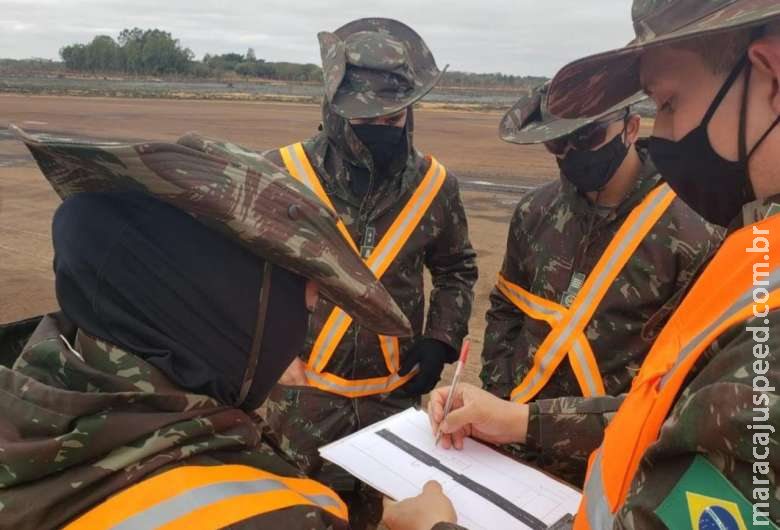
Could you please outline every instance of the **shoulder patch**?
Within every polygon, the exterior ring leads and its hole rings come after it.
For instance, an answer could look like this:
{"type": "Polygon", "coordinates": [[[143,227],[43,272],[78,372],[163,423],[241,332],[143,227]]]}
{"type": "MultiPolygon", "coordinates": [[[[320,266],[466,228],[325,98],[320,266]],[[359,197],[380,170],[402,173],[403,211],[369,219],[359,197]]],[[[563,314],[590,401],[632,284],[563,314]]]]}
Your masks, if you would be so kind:
{"type": "Polygon", "coordinates": [[[776,529],[779,528],[763,516],[759,518],[760,525],[754,525],[753,510],[752,504],[704,457],[696,456],[688,469],[665,499],[658,507],[655,512],[668,528],[676,530],[729,530],[776,529]]]}

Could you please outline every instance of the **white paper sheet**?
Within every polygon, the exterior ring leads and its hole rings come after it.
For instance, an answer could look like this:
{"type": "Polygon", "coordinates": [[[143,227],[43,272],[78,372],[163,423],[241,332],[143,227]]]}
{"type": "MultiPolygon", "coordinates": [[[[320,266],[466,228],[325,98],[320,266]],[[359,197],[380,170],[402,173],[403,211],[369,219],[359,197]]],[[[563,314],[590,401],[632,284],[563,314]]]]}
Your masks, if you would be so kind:
{"type": "Polygon", "coordinates": [[[322,457],[342,467],[355,476],[391,498],[402,499],[418,495],[428,480],[438,480],[458,512],[458,523],[472,530],[541,530],[551,526],[565,516],[576,512],[580,501],[580,492],[530,467],[515,461],[480,443],[467,438],[462,451],[446,450],[435,447],[426,412],[410,409],[319,449],[322,457]]]}

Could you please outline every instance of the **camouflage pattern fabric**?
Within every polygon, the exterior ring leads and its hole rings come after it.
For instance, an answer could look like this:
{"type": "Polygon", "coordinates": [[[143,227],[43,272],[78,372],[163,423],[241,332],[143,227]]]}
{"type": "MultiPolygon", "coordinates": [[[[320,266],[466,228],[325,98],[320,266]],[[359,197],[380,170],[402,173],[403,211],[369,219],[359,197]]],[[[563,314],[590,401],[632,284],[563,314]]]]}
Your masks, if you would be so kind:
{"type": "Polygon", "coordinates": [[[395,113],[408,107],[426,95],[438,82],[446,69],[440,71],[430,50],[421,37],[412,29],[399,21],[383,18],[365,18],[350,22],[332,33],[322,32],[318,34],[322,59],[325,95],[334,112],[345,118],[371,118],[395,113]]]}
{"type": "MultiPolygon", "coordinates": [[[[473,286],[477,279],[475,253],[469,241],[466,217],[455,177],[449,173],[440,192],[394,262],[382,278],[382,282],[411,322],[415,337],[425,336],[439,340],[458,350],[465,335],[473,301],[473,286]],[[433,283],[426,320],[423,275],[424,267],[430,271],[433,283]]],[[[373,168],[369,151],[357,138],[348,121],[332,111],[329,103],[323,104],[323,132],[304,142],[304,148],[324,187],[355,241],[360,245],[369,227],[374,229],[379,241],[394,220],[429,167],[429,162],[413,148],[414,117],[411,108],[407,117],[405,142],[408,156],[405,168],[397,175],[384,181],[361,198],[354,195],[349,184],[352,178],[372,178],[373,168]]],[[[341,491],[355,491],[355,480],[349,474],[322,462],[316,448],[416,404],[399,391],[390,396],[373,396],[354,400],[306,387],[277,387],[269,397],[267,409],[268,420],[280,443],[308,474],[341,491]]],[[[354,324],[344,337],[325,370],[348,379],[360,379],[387,375],[387,369],[375,334],[354,324]]],[[[333,307],[331,303],[322,300],[311,317],[306,346],[299,356],[306,362],[314,341],[333,307]]],[[[413,340],[403,338],[400,342],[402,361],[413,340]]],[[[281,155],[276,151],[266,155],[277,164],[281,164],[281,155]]],[[[356,509],[350,504],[351,514],[356,515],[356,509]]]]}
{"type": "MultiPolygon", "coordinates": [[[[4,396],[0,403],[0,528],[40,530],[58,528],[113,494],[148,477],[180,465],[242,464],[283,476],[300,477],[300,472],[281,458],[265,440],[263,425],[239,409],[226,406],[207,396],[191,394],[176,387],[156,368],[130,353],[79,332],[68,337],[69,346],[58,337],[66,331],[62,314],[45,317],[12,370],[0,366],[0,388],[4,396]]],[[[343,523],[314,507],[300,506],[245,520],[232,528],[280,528],[301,530],[343,528],[343,523]]]]}
{"type": "MultiPolygon", "coordinates": [[[[631,486],[626,502],[617,515],[614,528],[630,530],[659,530],[668,528],[653,512],[673,489],[695,455],[703,455],[749,500],[753,500],[753,433],[749,428],[755,421],[753,414],[753,335],[744,328],[751,326],[766,326],[763,320],[751,319],[732,328],[718,338],[699,361],[660,432],[659,440],[647,451],[631,486]]],[[[600,446],[604,429],[623,401],[620,397],[564,398],[539,401],[531,405],[528,432],[528,447],[562,461],[570,456],[579,461],[582,455],[600,446]]],[[[780,311],[769,312],[768,362],[770,369],[766,375],[772,387],[780,387],[780,355],[780,311]]],[[[780,492],[777,488],[777,475],[780,470],[780,456],[776,450],[778,436],[774,433],[770,442],[768,485],[763,486],[773,493],[768,501],[770,517],[776,524],[780,524],[780,492]]],[[[767,424],[777,426],[780,422],[780,403],[775,394],[770,400],[767,424]]]]}
{"type": "MultiPolygon", "coordinates": [[[[647,351],[693,280],[718,248],[723,236],[723,230],[706,222],[677,198],[653,227],[610,287],[584,331],[596,355],[607,392],[614,396],[627,390],[647,351]]],[[[628,215],[661,180],[641,141],[640,154],[644,163],[634,189],[616,209],[606,210],[595,206],[564,178],[529,192],[518,204],[511,222],[504,261],[501,272],[508,280],[539,296],[560,304],[574,273],[589,274],[628,215]]],[[[505,398],[530,370],[535,352],[551,329],[547,323],[528,318],[498,290],[494,289],[491,295],[491,308],[488,312],[483,357],[483,382],[490,391],[505,398]]],[[[540,398],[580,395],[579,385],[568,363],[562,363],[557,373],[540,394],[540,398]]]]}
{"type": "MultiPolygon", "coordinates": [[[[706,222],[677,198],[651,230],[626,264],[605,296],[584,331],[596,357],[608,396],[627,391],[653,341],[695,278],[717,249],[723,236],[723,230],[706,222]]],[[[661,180],[646,152],[640,147],[644,165],[635,188],[617,209],[602,213],[565,178],[528,193],[519,203],[511,222],[502,273],[508,280],[545,299],[561,304],[575,273],[589,274],[628,215],[661,180]]],[[[495,287],[491,294],[484,342],[482,377],[484,388],[505,399],[530,371],[536,352],[550,331],[548,323],[528,318],[495,287]]],[[[517,448],[518,456],[576,485],[582,485],[587,464],[588,450],[560,464],[552,457],[517,448]]],[[[537,397],[541,399],[581,395],[581,390],[569,363],[564,361],[537,397]]]]}
{"type": "MultiPolygon", "coordinates": [[[[673,489],[696,455],[704,456],[748,501],[753,502],[754,444],[752,426],[756,423],[753,384],[755,357],[753,353],[756,342],[750,326],[769,327],[768,340],[764,343],[769,353],[765,360],[769,367],[766,377],[770,388],[780,388],[780,310],[774,310],[764,319],[751,318],[732,327],[712,342],[688,375],[687,381],[660,431],[658,441],[649,448],[632,483],[625,503],[617,514],[614,530],[658,530],[667,528],[654,512],[673,489]]],[[[566,462],[571,456],[577,466],[583,455],[599,447],[604,436],[604,429],[620,406],[623,396],[596,398],[569,397],[538,401],[530,405],[527,445],[528,450],[542,453],[559,462],[566,462]]],[[[770,435],[767,478],[770,484],[760,486],[772,492],[768,501],[770,517],[775,524],[780,524],[780,491],[777,487],[777,475],[780,470],[780,455],[777,450],[777,432],[770,435]]],[[[780,403],[774,390],[769,397],[767,420],[761,419],[759,423],[775,426],[780,425],[780,403]]],[[[780,196],[775,196],[764,203],[764,216],[769,215],[780,196]]],[[[755,206],[746,205],[746,212],[755,215],[755,206]]]]}
{"type": "Polygon", "coordinates": [[[780,18],[780,3],[774,0],[634,0],[632,14],[636,38],[625,47],[601,53],[575,61],[563,68],[551,82],[548,104],[551,112],[560,117],[572,119],[599,114],[642,88],[639,77],[639,59],[646,50],[711,35],[763,25],[780,18]]]}
{"type": "MultiPolygon", "coordinates": [[[[351,525],[355,528],[374,528],[381,518],[382,510],[382,496],[369,487],[360,483],[343,469],[319,457],[318,451],[320,447],[351,434],[365,427],[415,405],[415,400],[399,396],[385,395],[351,399],[321,391],[312,387],[277,385],[267,400],[265,418],[271,429],[270,435],[276,445],[309,476],[329,486],[338,492],[349,506],[351,525]]],[[[375,355],[373,351],[369,349],[369,355],[375,355]]]]}
{"type": "Polygon", "coordinates": [[[390,335],[408,335],[410,331],[408,320],[365,264],[344,240],[337,228],[333,214],[306,188],[285,171],[257,154],[230,143],[187,134],[179,143],[150,143],[92,142],[43,134],[32,136],[11,125],[11,130],[27,145],[47,179],[62,199],[79,192],[100,191],[142,191],[189,213],[241,244],[257,255],[300,275],[317,281],[324,296],[336,303],[363,325],[377,332],[390,335]]]}
{"type": "Polygon", "coordinates": [[[521,145],[542,143],[564,137],[587,125],[596,122],[645,100],[647,96],[642,93],[635,94],[602,113],[591,117],[568,120],[559,118],[551,114],[547,107],[547,97],[549,89],[549,81],[534,88],[530,93],[520,98],[504,116],[499,126],[499,136],[504,141],[521,145]]]}

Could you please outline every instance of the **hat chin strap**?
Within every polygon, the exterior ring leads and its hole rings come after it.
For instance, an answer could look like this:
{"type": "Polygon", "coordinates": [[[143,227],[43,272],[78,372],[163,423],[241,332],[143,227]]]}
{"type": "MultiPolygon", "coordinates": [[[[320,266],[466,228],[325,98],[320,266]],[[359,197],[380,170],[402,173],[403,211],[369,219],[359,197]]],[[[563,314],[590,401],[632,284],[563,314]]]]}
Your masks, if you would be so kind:
{"type": "Polygon", "coordinates": [[[266,260],[263,270],[263,277],[260,293],[255,331],[249,354],[247,365],[243,378],[238,399],[235,403],[235,407],[240,408],[244,402],[251,388],[259,361],[260,351],[263,339],[270,296],[272,270],[272,266],[270,262],[266,260]]]}

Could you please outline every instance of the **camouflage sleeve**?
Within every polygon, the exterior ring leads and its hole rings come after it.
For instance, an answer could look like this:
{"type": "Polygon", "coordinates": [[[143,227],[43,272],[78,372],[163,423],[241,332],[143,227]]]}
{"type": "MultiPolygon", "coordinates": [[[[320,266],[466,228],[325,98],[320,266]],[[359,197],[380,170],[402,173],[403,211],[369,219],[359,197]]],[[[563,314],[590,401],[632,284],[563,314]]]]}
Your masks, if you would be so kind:
{"type": "MultiPolygon", "coordinates": [[[[772,310],[766,319],[754,319],[739,324],[719,337],[706,354],[707,362],[684,389],[663,426],[658,440],[646,453],[625,505],[621,510],[618,521],[624,529],[682,527],[686,520],[675,520],[676,514],[662,506],[686,505],[684,500],[691,496],[706,496],[714,506],[740,505],[747,508],[745,523],[752,522],[751,504],[768,513],[774,524],[780,524],[780,491],[776,480],[780,469],[780,452],[771,449],[777,446],[776,426],[780,424],[780,400],[776,389],[780,386],[780,310],[772,310]],[[718,483],[722,485],[714,495],[714,488],[718,483]]],[[[687,509],[683,514],[690,521],[687,509]]]]}
{"type": "Polygon", "coordinates": [[[668,238],[664,244],[675,257],[674,271],[669,273],[674,275],[675,280],[672,295],[656,313],[643,325],[642,334],[645,339],[652,342],[681,302],[690,287],[719,248],[725,234],[725,229],[707,222],[678,198],[671,205],[668,218],[669,227],[668,238]]]}
{"type": "Polygon", "coordinates": [[[570,468],[583,468],[587,466],[587,460],[591,452],[600,446],[607,425],[623,401],[625,395],[615,397],[607,396],[593,398],[573,397],[539,400],[530,404],[529,417],[526,446],[542,455],[545,461],[549,460],[570,468]]]}
{"type": "MultiPolygon", "coordinates": [[[[489,296],[491,305],[486,315],[487,326],[485,332],[482,359],[483,366],[481,376],[484,388],[502,398],[508,397],[515,385],[513,358],[516,353],[517,338],[523,325],[526,316],[495,287],[489,296]]],[[[527,277],[521,266],[522,258],[526,251],[524,243],[522,203],[516,209],[510,224],[505,253],[501,274],[510,281],[527,289],[528,285],[527,277]]]]}
{"type": "Polygon", "coordinates": [[[458,350],[463,339],[468,331],[468,321],[470,317],[474,296],[473,288],[478,278],[476,254],[469,240],[467,219],[455,177],[448,175],[442,190],[442,199],[441,208],[433,222],[439,224],[437,236],[426,250],[425,263],[431,274],[433,287],[430,297],[430,304],[425,335],[443,342],[458,350]]]}

